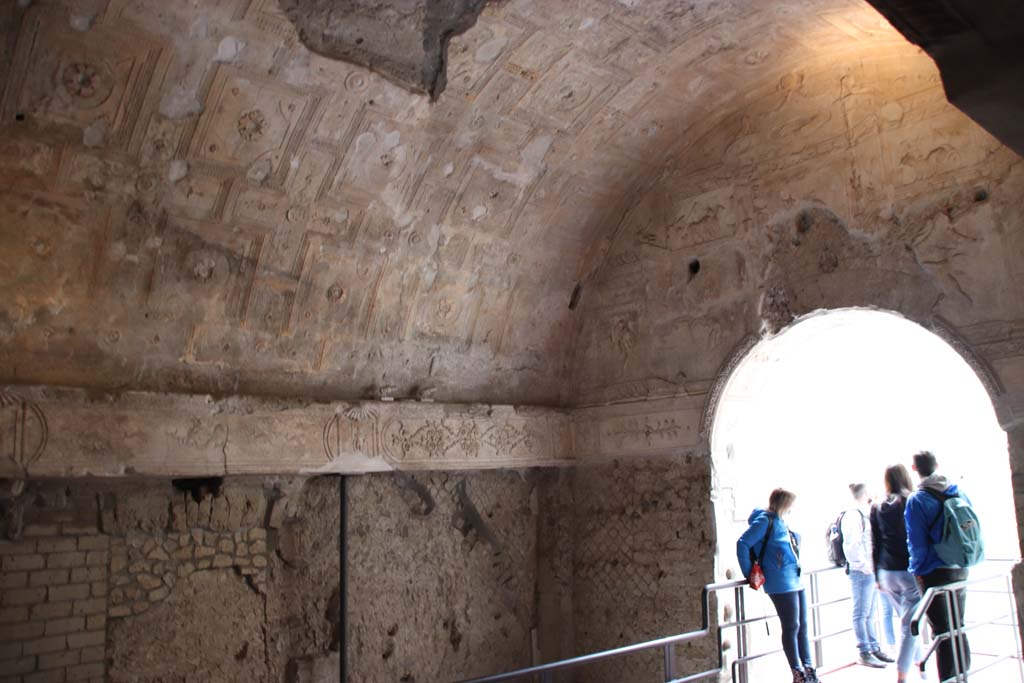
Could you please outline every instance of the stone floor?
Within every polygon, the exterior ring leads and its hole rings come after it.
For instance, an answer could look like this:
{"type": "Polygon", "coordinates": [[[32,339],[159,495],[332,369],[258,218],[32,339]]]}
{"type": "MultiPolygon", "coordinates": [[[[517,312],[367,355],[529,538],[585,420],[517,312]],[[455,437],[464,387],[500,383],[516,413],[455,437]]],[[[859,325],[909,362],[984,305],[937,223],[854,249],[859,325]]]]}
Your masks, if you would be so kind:
{"type": "MultiPolygon", "coordinates": [[[[824,683],[894,683],[896,676],[895,669],[891,667],[884,669],[873,669],[855,664],[851,664],[834,670],[820,672],[820,677],[824,683]]],[[[1016,683],[1024,680],[1020,667],[1017,662],[1011,660],[998,663],[982,670],[982,667],[988,666],[996,658],[983,655],[975,655],[974,662],[977,673],[970,675],[970,683],[1016,683]]],[[[923,680],[934,683],[938,680],[934,665],[929,665],[927,672],[927,677],[923,680]]],[[[913,672],[908,680],[912,683],[923,679],[913,672]]]]}

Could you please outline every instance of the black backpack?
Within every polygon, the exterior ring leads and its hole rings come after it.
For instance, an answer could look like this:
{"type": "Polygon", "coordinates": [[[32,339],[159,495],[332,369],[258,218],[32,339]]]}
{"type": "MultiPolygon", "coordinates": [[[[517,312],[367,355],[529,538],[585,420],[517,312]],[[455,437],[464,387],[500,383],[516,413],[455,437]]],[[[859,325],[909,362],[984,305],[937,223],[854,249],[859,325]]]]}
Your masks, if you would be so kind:
{"type": "MultiPolygon", "coordinates": [[[[840,513],[836,520],[830,524],[826,533],[826,537],[827,555],[830,562],[837,567],[848,567],[848,562],[843,547],[844,540],[841,525],[843,519],[847,511],[840,513]]],[[[866,529],[863,513],[860,513],[862,518],[862,528],[866,529]]]]}

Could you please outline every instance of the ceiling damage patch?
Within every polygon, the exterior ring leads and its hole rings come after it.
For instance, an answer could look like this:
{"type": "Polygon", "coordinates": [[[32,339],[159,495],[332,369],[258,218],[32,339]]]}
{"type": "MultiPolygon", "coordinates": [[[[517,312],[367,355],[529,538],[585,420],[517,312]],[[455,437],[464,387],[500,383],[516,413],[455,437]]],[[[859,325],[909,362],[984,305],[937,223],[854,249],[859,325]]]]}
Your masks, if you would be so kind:
{"type": "Polygon", "coordinates": [[[448,40],[473,26],[488,0],[281,0],[281,7],[298,30],[300,40],[308,49],[325,56],[350,62],[372,69],[411,91],[427,94],[436,99],[446,86],[446,56],[448,40]]]}

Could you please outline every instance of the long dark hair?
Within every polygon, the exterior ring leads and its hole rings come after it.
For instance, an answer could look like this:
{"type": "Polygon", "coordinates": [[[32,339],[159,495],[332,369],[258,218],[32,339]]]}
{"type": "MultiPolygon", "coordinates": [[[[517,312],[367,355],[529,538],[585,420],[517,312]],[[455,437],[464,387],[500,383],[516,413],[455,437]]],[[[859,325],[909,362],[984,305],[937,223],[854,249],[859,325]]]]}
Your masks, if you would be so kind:
{"type": "Polygon", "coordinates": [[[896,464],[885,469],[884,480],[887,493],[891,496],[897,496],[905,498],[910,497],[912,490],[912,485],[909,473],[905,466],[901,464],[896,464]]]}

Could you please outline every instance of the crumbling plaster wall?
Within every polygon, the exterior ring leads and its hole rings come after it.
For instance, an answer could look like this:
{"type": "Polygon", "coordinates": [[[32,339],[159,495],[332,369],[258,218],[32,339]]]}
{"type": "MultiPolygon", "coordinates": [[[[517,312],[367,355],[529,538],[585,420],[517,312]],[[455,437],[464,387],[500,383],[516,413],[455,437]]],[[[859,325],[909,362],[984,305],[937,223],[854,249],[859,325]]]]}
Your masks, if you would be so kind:
{"type": "Polygon", "coordinates": [[[442,681],[515,668],[533,663],[536,648],[553,658],[571,655],[571,556],[569,483],[557,469],[463,473],[378,474],[347,478],[347,614],[342,615],[341,481],[339,477],[191,479],[174,488],[169,480],[110,481],[81,479],[31,481],[17,499],[4,498],[0,526],[18,541],[0,540],[0,670],[28,683],[50,676],[71,680],[146,681],[282,681],[288,683],[324,683],[337,680],[344,660],[349,681],[442,681]],[[548,544],[540,558],[539,540],[548,544]]]}
{"type": "MultiPolygon", "coordinates": [[[[573,569],[572,614],[577,655],[597,651],[701,628],[701,590],[713,578],[715,541],[713,512],[709,495],[710,477],[706,458],[689,453],[651,458],[628,458],[597,465],[581,466],[572,471],[573,569]]],[[[663,673],[662,652],[658,650],[587,667],[578,680],[597,683],[630,680],[657,680],[663,673]]],[[[718,658],[713,638],[676,649],[679,677],[717,668],[718,658]]]]}
{"type": "Polygon", "coordinates": [[[748,335],[775,331],[799,315],[821,308],[868,305],[893,310],[925,324],[941,318],[974,343],[984,323],[1018,321],[1024,313],[1018,257],[1024,253],[1024,215],[1017,200],[1024,181],[1023,162],[945,101],[934,65],[925,57],[885,51],[851,65],[842,57],[782,72],[759,87],[717,104],[708,118],[692,130],[692,143],[625,217],[595,263],[582,297],[575,377],[577,398],[584,404],[705,392],[734,348],[748,335]]]}
{"type": "Polygon", "coordinates": [[[313,480],[228,480],[223,487],[180,492],[167,481],[104,482],[78,479],[31,482],[17,500],[18,515],[11,500],[4,501],[3,525],[7,534],[21,534],[17,541],[0,540],[1,671],[19,681],[62,680],[136,681],[317,680],[299,676],[315,662],[336,662],[339,649],[339,478],[327,477],[313,480]]]}
{"type": "Polygon", "coordinates": [[[502,471],[469,473],[373,474],[350,479],[348,505],[348,651],[350,680],[355,682],[392,681],[419,683],[458,679],[519,668],[532,663],[532,638],[537,625],[536,591],[537,585],[538,473],[502,471]]]}
{"type": "MultiPolygon", "coordinates": [[[[965,355],[989,390],[1001,423],[1011,432],[1011,457],[1020,526],[1024,458],[1012,439],[1024,416],[1024,301],[1019,263],[1024,255],[1024,162],[946,102],[933,63],[895,48],[850,61],[843,53],[777,71],[757,88],[706,101],[707,118],[690,129],[686,148],[630,210],[594,260],[581,299],[574,376],[578,420],[618,414],[616,429],[601,429],[596,439],[610,443],[612,434],[628,434],[617,446],[623,456],[697,442],[705,449],[718,392],[736,354],[761,335],[774,333],[800,316],[818,309],[867,305],[897,312],[941,334],[965,355]],[[680,411],[679,402],[699,402],[704,411],[680,411]]],[[[606,641],[616,634],[612,627],[601,634],[606,641]]],[[[698,466],[710,471],[709,459],[698,466]]],[[[600,449],[614,456],[615,447],[600,449]]]]}
{"type": "Polygon", "coordinates": [[[299,40],[310,49],[326,56],[365,66],[382,74],[415,92],[425,93],[436,99],[446,86],[446,69],[448,41],[474,24],[487,0],[406,0],[384,3],[373,0],[282,0],[280,7],[297,27],[299,40]]]}
{"type": "MultiPolygon", "coordinates": [[[[0,302],[0,381],[108,389],[311,397],[327,400],[388,396],[566,406],[579,399],[568,384],[579,312],[568,308],[576,282],[584,279],[583,302],[591,297],[590,265],[620,220],[671,165],[710,169],[721,157],[694,157],[711,121],[729,130],[742,148],[773,149],[774,140],[742,135],[744,107],[727,109],[734,94],[773,89],[785,71],[844,57],[851,65],[879,54],[899,65],[915,60],[916,51],[861,0],[823,0],[810,11],[803,0],[594,2],[570,3],[510,0],[485,6],[472,28],[452,39],[448,55],[449,87],[436,102],[407,92],[363,68],[311,52],[277,0],[167,4],[156,0],[58,1],[0,5],[5,32],[0,70],[0,224],[22,227],[0,232],[0,250],[13,267],[0,272],[0,290],[16,294],[0,302]]],[[[284,7],[369,9],[359,17],[418,16],[423,3],[291,0],[284,7]]],[[[837,92],[812,87],[810,95],[839,122],[837,92]]],[[[695,322],[692,330],[667,329],[665,334],[703,340],[708,332],[695,322]]],[[[786,179],[766,163],[759,172],[766,188],[786,179]]],[[[629,346],[631,320],[619,321],[619,345],[629,346]]],[[[441,11],[478,2],[427,2],[441,11]]],[[[841,130],[820,149],[830,154],[844,137],[841,130]]],[[[388,48],[403,53],[406,44],[396,38],[388,48]]]]}

